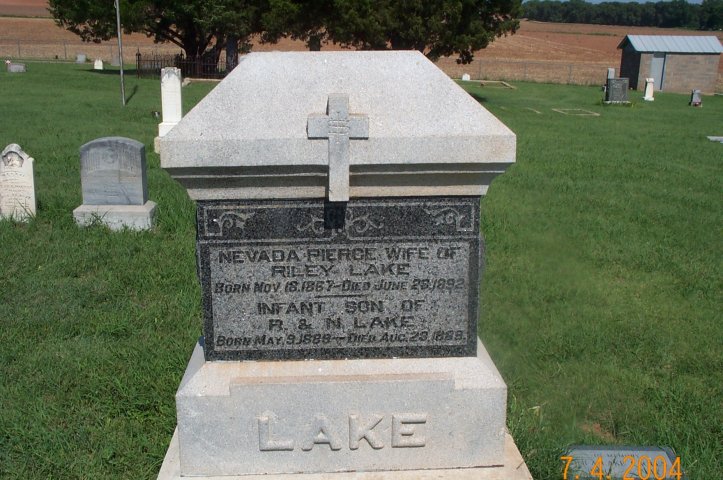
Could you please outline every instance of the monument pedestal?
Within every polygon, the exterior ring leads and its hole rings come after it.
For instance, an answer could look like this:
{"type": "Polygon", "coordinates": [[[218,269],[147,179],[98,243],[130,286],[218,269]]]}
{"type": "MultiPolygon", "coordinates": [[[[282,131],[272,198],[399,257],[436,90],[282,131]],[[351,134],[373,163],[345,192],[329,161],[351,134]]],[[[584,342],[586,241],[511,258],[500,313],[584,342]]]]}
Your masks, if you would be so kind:
{"type": "Polygon", "coordinates": [[[175,431],[157,480],[181,480],[185,478],[195,478],[199,480],[533,480],[531,475],[511,436],[505,433],[503,465],[491,467],[390,471],[360,472],[347,472],[300,474],[240,475],[228,476],[183,477],[180,472],[180,465],[178,435],[175,431]]]}
{"type": "Polygon", "coordinates": [[[73,215],[77,224],[81,226],[88,226],[95,222],[99,222],[107,226],[112,230],[119,230],[126,228],[137,230],[147,230],[153,227],[153,220],[157,204],[152,201],[148,201],[142,205],[81,205],[73,211],[73,215]]]}
{"type": "Polygon", "coordinates": [[[245,362],[205,361],[201,345],[196,346],[176,396],[178,425],[158,479],[218,476],[251,479],[261,475],[266,479],[343,479],[422,478],[531,479],[510,435],[505,433],[506,386],[482,344],[478,342],[477,357],[287,361],[249,361],[245,362]]]}

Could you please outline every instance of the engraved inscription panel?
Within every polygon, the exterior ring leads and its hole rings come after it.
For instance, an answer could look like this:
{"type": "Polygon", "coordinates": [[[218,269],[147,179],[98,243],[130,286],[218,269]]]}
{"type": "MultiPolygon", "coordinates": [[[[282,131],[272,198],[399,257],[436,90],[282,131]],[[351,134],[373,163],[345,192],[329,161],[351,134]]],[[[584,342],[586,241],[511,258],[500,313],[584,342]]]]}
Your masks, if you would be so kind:
{"type": "Polygon", "coordinates": [[[359,199],[343,204],[325,203],[321,200],[204,202],[198,204],[198,249],[205,315],[205,350],[207,359],[245,359],[461,356],[475,354],[480,261],[479,197],[430,198],[407,199],[359,199]]]}

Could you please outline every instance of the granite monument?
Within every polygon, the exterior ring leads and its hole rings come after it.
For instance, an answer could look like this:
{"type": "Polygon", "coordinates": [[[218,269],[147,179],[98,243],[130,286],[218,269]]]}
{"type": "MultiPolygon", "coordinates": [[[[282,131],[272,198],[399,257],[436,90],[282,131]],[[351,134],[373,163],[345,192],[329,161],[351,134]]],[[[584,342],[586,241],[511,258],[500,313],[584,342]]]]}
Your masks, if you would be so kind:
{"type": "Polygon", "coordinates": [[[605,99],[605,103],[628,103],[628,94],[629,78],[608,78],[605,99]]]}
{"type": "Polygon", "coordinates": [[[341,472],[355,472],[355,478],[409,478],[530,479],[529,473],[505,427],[506,386],[477,335],[479,292],[484,250],[479,228],[480,200],[492,180],[515,161],[515,135],[418,52],[320,52],[312,53],[252,53],[161,140],[161,164],[197,202],[197,256],[204,314],[203,338],[196,345],[176,396],[178,426],[158,478],[210,477],[292,479],[301,474],[323,474],[325,478],[345,478],[341,472]],[[416,90],[405,88],[409,77],[419,79],[416,90]]]}

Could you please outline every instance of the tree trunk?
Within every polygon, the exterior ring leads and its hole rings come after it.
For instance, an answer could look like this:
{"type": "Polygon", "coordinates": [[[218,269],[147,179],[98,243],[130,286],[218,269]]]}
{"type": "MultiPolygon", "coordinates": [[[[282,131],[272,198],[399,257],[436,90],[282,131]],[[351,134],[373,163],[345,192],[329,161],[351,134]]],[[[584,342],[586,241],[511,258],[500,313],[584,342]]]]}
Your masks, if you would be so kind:
{"type": "Polygon", "coordinates": [[[226,42],[226,72],[227,74],[236,67],[238,63],[239,48],[239,40],[238,36],[234,35],[229,35],[226,42]]]}

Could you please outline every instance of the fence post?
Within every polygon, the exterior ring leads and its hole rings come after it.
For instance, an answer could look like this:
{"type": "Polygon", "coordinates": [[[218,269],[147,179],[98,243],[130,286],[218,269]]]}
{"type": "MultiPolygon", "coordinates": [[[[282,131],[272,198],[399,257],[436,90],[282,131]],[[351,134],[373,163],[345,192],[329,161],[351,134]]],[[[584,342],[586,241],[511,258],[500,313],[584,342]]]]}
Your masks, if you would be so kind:
{"type": "Polygon", "coordinates": [[[482,65],[482,60],[480,59],[476,60],[479,62],[479,69],[478,80],[482,80],[482,70],[483,72],[482,65]]]}
{"type": "Polygon", "coordinates": [[[18,38],[17,43],[17,55],[19,59],[21,55],[21,50],[20,41],[18,38]]]}
{"type": "Polygon", "coordinates": [[[64,52],[64,57],[66,61],[68,59],[67,50],[67,42],[65,41],[63,42],[64,52]]]}

